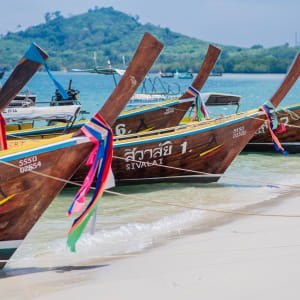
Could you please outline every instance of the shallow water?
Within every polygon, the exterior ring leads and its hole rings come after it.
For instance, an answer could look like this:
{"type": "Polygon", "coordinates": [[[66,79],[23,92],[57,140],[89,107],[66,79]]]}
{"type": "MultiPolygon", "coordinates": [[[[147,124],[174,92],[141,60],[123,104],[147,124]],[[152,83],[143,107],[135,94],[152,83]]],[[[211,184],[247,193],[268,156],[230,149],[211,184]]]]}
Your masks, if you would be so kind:
{"type": "MultiPolygon", "coordinates": [[[[17,268],[30,267],[52,267],[63,265],[82,264],[91,259],[99,259],[103,257],[128,254],[146,250],[151,247],[161,243],[166,243],[170,240],[193,231],[212,230],[224,216],[218,213],[209,212],[198,208],[210,209],[262,211],[274,199],[279,199],[293,188],[289,186],[298,184],[300,177],[298,170],[300,163],[300,155],[291,155],[287,156],[271,153],[262,154],[251,153],[239,155],[218,183],[210,184],[156,184],[118,187],[113,189],[128,196],[124,197],[105,194],[101,200],[97,218],[96,234],[91,236],[87,230],[77,244],[77,253],[70,253],[66,246],[66,240],[67,232],[71,225],[73,218],[66,217],[66,212],[78,188],[67,188],[55,199],[49,208],[32,230],[7,266],[7,271],[17,268]],[[145,199],[143,200],[132,199],[130,195],[145,199]],[[173,203],[182,207],[172,206],[173,203]]],[[[212,77],[206,82],[203,92],[211,91],[229,93],[242,95],[241,111],[257,107],[269,98],[281,82],[283,75],[229,75],[219,77],[212,77]]],[[[109,77],[87,74],[61,73],[55,73],[56,78],[66,87],[69,79],[73,78],[73,87],[81,91],[81,101],[84,109],[94,113],[99,109],[114,87],[113,81],[109,77]]],[[[29,84],[29,88],[37,94],[40,101],[44,101],[52,96],[54,88],[47,75],[40,72],[29,84]]],[[[299,102],[300,82],[298,82],[284,101],[285,105],[299,102]]],[[[189,80],[170,79],[167,81],[180,83],[182,91],[188,86],[189,80]]]]}

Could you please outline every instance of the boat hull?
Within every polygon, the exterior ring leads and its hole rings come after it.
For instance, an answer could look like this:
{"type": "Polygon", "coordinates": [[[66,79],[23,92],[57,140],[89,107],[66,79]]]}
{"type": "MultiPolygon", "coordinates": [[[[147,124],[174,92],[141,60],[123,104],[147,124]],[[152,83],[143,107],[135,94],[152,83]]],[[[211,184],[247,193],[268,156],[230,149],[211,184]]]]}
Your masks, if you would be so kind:
{"type": "MultiPolygon", "coordinates": [[[[264,117],[260,112],[259,120],[254,119],[246,115],[239,116],[234,116],[226,121],[222,118],[218,121],[208,121],[201,125],[194,124],[190,125],[177,127],[159,131],[156,134],[152,133],[146,133],[123,137],[115,138],[114,143],[114,156],[112,164],[112,168],[117,184],[130,184],[164,182],[216,182],[229,166],[234,159],[242,150],[253,135],[263,122],[264,117]]],[[[81,182],[87,172],[87,167],[83,165],[72,180],[81,182]]]]}
{"type": "MultiPolygon", "coordinates": [[[[123,135],[133,133],[177,126],[184,116],[187,111],[194,101],[194,99],[186,99],[182,100],[172,100],[151,106],[125,112],[120,115],[112,127],[115,136],[123,135]]],[[[86,121],[78,121],[71,125],[67,124],[43,127],[41,128],[33,128],[22,130],[7,131],[7,139],[16,141],[10,145],[17,147],[23,144],[23,141],[19,139],[23,137],[34,139],[50,138],[65,133],[74,132],[84,125],[86,121]]]]}
{"type": "Polygon", "coordinates": [[[42,146],[28,149],[21,152],[5,155],[5,151],[1,156],[1,160],[8,163],[17,166],[15,167],[2,163],[0,165],[0,174],[5,174],[5,176],[1,176],[0,187],[0,268],[4,266],[9,259],[30,230],[55,197],[65,185],[65,181],[60,181],[53,178],[66,180],[70,179],[74,173],[91,151],[93,146],[84,136],[72,139],[64,140],[58,143],[48,143],[42,146]],[[43,176],[30,171],[36,171],[47,176],[43,176]]]}
{"type": "Polygon", "coordinates": [[[187,99],[185,100],[175,100],[169,101],[156,105],[145,108],[129,111],[121,114],[113,125],[112,128],[115,136],[123,135],[145,131],[147,131],[177,126],[187,111],[194,101],[194,99],[187,99]]]}
{"type": "MultiPolygon", "coordinates": [[[[280,108],[276,110],[276,114],[279,122],[285,124],[285,131],[281,132],[277,134],[278,139],[285,150],[291,153],[300,153],[300,105],[287,106],[289,107],[280,108]]],[[[244,150],[247,151],[255,151],[259,152],[272,151],[276,151],[268,128],[267,121],[262,125],[250,141],[246,146],[244,150]]]]}

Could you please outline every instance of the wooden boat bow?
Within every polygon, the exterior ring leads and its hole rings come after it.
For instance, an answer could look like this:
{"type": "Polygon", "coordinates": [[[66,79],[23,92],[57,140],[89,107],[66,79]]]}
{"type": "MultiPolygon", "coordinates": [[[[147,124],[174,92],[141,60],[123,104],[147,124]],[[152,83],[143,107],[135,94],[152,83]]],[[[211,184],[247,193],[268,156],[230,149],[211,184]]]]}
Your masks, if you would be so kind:
{"type": "MultiPolygon", "coordinates": [[[[0,269],[2,268],[37,221],[41,215],[64,186],[66,181],[70,179],[75,172],[83,163],[94,148],[94,144],[77,133],[73,135],[67,135],[42,141],[16,149],[1,152],[0,172],[1,176],[0,215],[0,269]],[[11,245],[8,250],[7,242],[11,245]]],[[[99,112],[108,123],[112,124],[151,67],[163,47],[161,43],[149,34],[146,33],[126,72],[113,93],[99,112]]],[[[25,55],[7,82],[0,93],[0,106],[2,111],[5,107],[23,85],[42,64],[32,60],[25,57],[32,57],[25,55]]],[[[38,47],[34,51],[38,58],[37,61],[43,62],[39,54],[45,59],[49,57],[38,47]]]]}
{"type": "MultiPolygon", "coordinates": [[[[7,80],[0,91],[0,112],[2,112],[6,107],[15,97],[18,93],[26,84],[39,69],[42,65],[42,63],[26,58],[26,54],[25,54],[7,80]]],[[[49,58],[48,54],[36,44],[34,42],[31,46],[30,50],[37,51],[45,61],[49,58]]]]}
{"type": "Polygon", "coordinates": [[[122,77],[117,86],[111,95],[101,109],[99,113],[111,127],[113,123],[114,123],[118,116],[143,80],[161,51],[163,47],[163,44],[148,33],[145,34],[131,62],[127,68],[125,73],[122,77]]]}
{"type": "Polygon", "coordinates": [[[274,94],[269,100],[274,106],[278,106],[279,104],[289,91],[297,80],[300,74],[300,52],[298,52],[294,59],[294,60],[280,86],[274,94]]]}
{"type": "MultiPolygon", "coordinates": [[[[215,46],[210,44],[207,53],[199,71],[199,72],[191,85],[198,91],[200,91],[204,85],[216,62],[221,52],[219,48],[215,46]]],[[[181,99],[190,98],[191,96],[187,91],[179,98],[181,99]]]]}

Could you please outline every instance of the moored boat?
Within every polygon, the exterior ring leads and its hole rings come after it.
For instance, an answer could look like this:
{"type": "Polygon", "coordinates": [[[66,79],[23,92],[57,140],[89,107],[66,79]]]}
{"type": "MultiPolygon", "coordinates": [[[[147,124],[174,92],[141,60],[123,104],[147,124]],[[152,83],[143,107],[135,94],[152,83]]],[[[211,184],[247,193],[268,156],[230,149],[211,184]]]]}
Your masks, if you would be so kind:
{"type": "Polygon", "coordinates": [[[174,78],[174,73],[172,72],[162,72],[160,71],[159,73],[160,77],[165,78],[174,78]]]}
{"type": "MultiPolygon", "coordinates": [[[[273,113],[275,113],[279,123],[278,129],[276,130],[276,134],[281,143],[285,150],[291,153],[300,153],[300,104],[293,105],[277,108],[273,113]]],[[[267,121],[265,121],[245,147],[244,150],[247,151],[255,151],[259,152],[272,151],[276,151],[272,139],[268,126],[267,121]]]]}
{"type": "MultiPolygon", "coordinates": [[[[229,166],[234,159],[244,148],[266,119],[266,116],[259,108],[251,111],[190,124],[150,132],[117,137],[114,143],[114,157],[112,166],[116,181],[120,184],[152,183],[164,181],[181,182],[185,181],[200,182],[216,182],[229,166]]],[[[276,107],[282,100],[296,81],[300,73],[300,55],[299,52],[283,82],[270,100],[271,105],[276,107]]],[[[81,181],[86,171],[83,167],[76,175],[76,180],[81,181]]]]}
{"type": "MultiPolygon", "coordinates": [[[[152,132],[125,136],[116,138],[114,145],[114,159],[112,165],[114,174],[117,181],[124,184],[166,181],[177,181],[214,182],[218,180],[221,174],[223,174],[237,155],[243,150],[245,146],[264,122],[266,118],[265,114],[258,108],[249,112],[241,113],[226,117],[219,118],[152,132]]],[[[270,103],[276,107],[282,100],[300,75],[300,57],[299,52],[289,71],[281,85],[271,98],[270,103]]]]}
{"type": "Polygon", "coordinates": [[[176,69],[175,76],[176,77],[179,79],[189,79],[193,78],[193,73],[191,72],[179,72],[178,69],[176,69]]]}
{"type": "MultiPolygon", "coordinates": [[[[42,141],[17,149],[2,151],[0,155],[1,192],[0,197],[0,267],[3,267],[44,211],[64,186],[68,180],[85,160],[95,145],[89,138],[80,132],[42,141]]],[[[137,88],[161,51],[163,45],[150,35],[146,33],[128,68],[112,94],[101,109],[94,117],[95,121],[104,118],[108,124],[112,124],[137,88]]],[[[19,78],[28,73],[28,69],[37,69],[47,56],[41,49],[36,47],[28,51],[0,92],[0,110],[4,109],[14,96],[12,89],[16,81],[21,85],[19,78]]]]}
{"type": "Polygon", "coordinates": [[[34,106],[36,103],[37,95],[33,94],[27,87],[24,87],[24,88],[21,92],[17,94],[13,100],[9,103],[8,107],[23,107],[34,106]]]}

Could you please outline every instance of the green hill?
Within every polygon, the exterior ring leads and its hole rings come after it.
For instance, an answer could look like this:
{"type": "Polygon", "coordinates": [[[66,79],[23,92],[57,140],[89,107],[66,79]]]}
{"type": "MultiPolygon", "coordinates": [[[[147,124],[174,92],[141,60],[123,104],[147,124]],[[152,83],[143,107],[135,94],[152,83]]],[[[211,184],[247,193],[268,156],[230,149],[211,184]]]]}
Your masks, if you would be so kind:
{"type": "MultiPolygon", "coordinates": [[[[167,28],[162,28],[149,24],[143,25],[138,22],[138,17],[133,17],[110,8],[101,8],[91,9],[86,13],[68,18],[61,16],[59,12],[52,14],[46,13],[46,23],[31,27],[24,31],[9,33],[0,39],[0,67],[13,68],[29,46],[31,42],[36,42],[50,54],[49,64],[52,70],[60,70],[76,68],[88,68],[93,66],[93,52],[97,52],[97,65],[106,66],[108,58],[114,67],[122,67],[122,56],[124,55],[127,62],[130,60],[144,32],[148,31],[165,44],[165,48],[154,66],[152,70],[174,71],[176,68],[181,71],[191,70],[197,72],[205,55],[209,43],[174,32],[167,28]]],[[[254,46],[250,49],[231,46],[218,45],[222,50],[222,54],[214,71],[229,72],[267,72],[274,73],[285,72],[293,57],[300,48],[292,48],[287,45],[266,49],[258,45],[254,46]]]]}

